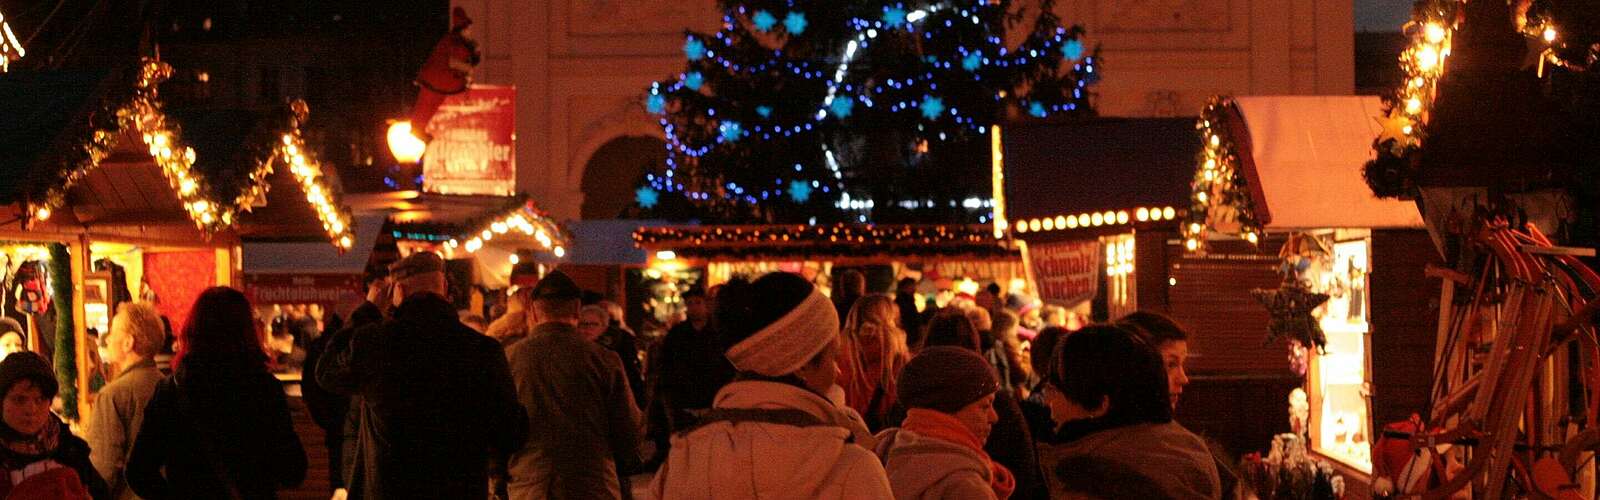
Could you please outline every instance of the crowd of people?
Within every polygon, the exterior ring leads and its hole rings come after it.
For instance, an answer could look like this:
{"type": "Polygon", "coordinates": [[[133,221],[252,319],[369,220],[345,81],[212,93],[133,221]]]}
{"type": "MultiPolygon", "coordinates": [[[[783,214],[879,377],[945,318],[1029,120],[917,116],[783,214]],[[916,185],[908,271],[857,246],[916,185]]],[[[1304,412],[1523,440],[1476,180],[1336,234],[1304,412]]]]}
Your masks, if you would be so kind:
{"type": "MultiPolygon", "coordinates": [[[[636,490],[660,499],[825,498],[971,499],[1114,498],[1223,498],[1234,483],[1203,441],[1173,420],[1185,384],[1188,333],[1164,315],[1142,313],[1073,330],[1035,301],[1001,298],[995,289],[920,305],[915,280],[901,280],[894,295],[868,292],[863,275],[846,270],[829,296],[803,276],[779,272],[685,293],[686,318],[652,346],[642,348],[613,304],[593,301],[559,269],[539,278],[521,274],[507,313],[480,330],[463,322],[450,299],[441,257],[424,251],[404,258],[370,280],[368,299],[343,322],[335,321],[305,349],[304,401],[328,442],[333,499],[631,498],[636,490]],[[650,484],[628,484],[643,473],[650,484]]],[[[99,342],[99,355],[113,371],[84,422],[82,440],[49,410],[59,385],[44,358],[24,351],[0,361],[4,424],[0,426],[0,498],[269,498],[304,481],[308,464],[281,383],[270,373],[269,341],[242,292],[218,286],[202,293],[176,337],[170,377],[154,363],[166,340],[162,320],[148,304],[122,304],[99,342]]]]}

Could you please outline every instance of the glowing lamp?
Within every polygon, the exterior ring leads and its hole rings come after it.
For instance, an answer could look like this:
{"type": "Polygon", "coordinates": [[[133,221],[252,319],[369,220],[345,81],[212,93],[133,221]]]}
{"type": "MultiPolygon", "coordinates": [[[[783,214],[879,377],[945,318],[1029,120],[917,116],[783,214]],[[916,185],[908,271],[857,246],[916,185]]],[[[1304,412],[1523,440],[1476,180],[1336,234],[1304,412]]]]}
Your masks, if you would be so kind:
{"type": "Polygon", "coordinates": [[[52,211],[47,207],[39,207],[35,212],[35,218],[40,221],[44,221],[49,219],[52,215],[52,211]]]}
{"type": "Polygon", "coordinates": [[[412,126],[409,121],[396,121],[391,124],[387,132],[387,139],[390,150],[397,161],[401,163],[415,163],[419,161],[426,148],[426,144],[413,133],[412,126]]]}

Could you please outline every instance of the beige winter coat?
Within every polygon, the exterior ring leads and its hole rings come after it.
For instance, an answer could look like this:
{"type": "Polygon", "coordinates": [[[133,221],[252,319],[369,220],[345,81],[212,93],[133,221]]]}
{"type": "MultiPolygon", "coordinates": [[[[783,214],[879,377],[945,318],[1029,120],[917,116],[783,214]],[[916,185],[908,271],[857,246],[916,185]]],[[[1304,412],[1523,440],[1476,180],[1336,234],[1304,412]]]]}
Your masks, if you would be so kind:
{"type": "Polygon", "coordinates": [[[996,498],[991,486],[993,474],[985,458],[975,451],[954,443],[921,435],[911,431],[896,428],[886,430],[878,434],[877,452],[884,462],[896,500],[979,500],[996,498]]]}
{"type": "Polygon", "coordinates": [[[714,422],[672,438],[670,454],[650,487],[655,497],[665,500],[784,499],[893,499],[893,495],[881,464],[871,451],[851,441],[853,423],[828,400],[803,389],[786,384],[760,381],[737,381],[726,386],[715,396],[714,408],[800,410],[832,425],[802,427],[759,422],[714,422]]]}

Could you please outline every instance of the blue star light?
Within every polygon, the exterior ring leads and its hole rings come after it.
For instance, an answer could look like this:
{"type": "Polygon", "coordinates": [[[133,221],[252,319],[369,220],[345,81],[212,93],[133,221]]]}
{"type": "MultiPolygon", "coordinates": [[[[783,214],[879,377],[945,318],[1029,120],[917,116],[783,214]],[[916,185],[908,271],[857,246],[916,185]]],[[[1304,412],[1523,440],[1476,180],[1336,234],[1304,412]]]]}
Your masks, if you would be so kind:
{"type": "Polygon", "coordinates": [[[793,35],[800,35],[804,33],[807,27],[808,23],[804,14],[800,12],[791,12],[784,18],[783,23],[787,31],[793,35]]]}
{"type": "Polygon", "coordinates": [[[691,90],[699,90],[704,82],[703,75],[699,72],[690,72],[685,75],[682,81],[685,87],[689,88],[691,90]]]}
{"type": "Polygon", "coordinates": [[[885,7],[882,19],[883,22],[890,27],[895,27],[905,22],[907,14],[905,10],[899,6],[885,7]]]}
{"type": "Polygon", "coordinates": [[[855,102],[853,98],[848,96],[837,96],[830,105],[830,110],[832,114],[841,119],[849,117],[852,113],[855,102]]]}
{"type": "Polygon", "coordinates": [[[724,121],[719,126],[720,135],[726,142],[735,142],[743,136],[742,125],[735,121],[724,121]]]}
{"type": "Polygon", "coordinates": [[[1032,102],[1029,106],[1028,110],[1030,115],[1041,118],[1046,116],[1047,112],[1043,104],[1039,102],[1032,102]]]}
{"type": "Polygon", "coordinates": [[[930,96],[926,96],[919,106],[924,117],[928,119],[935,119],[943,112],[945,108],[941,98],[930,96]]]}
{"type": "Polygon", "coordinates": [[[659,198],[659,192],[654,189],[647,187],[640,187],[635,192],[635,198],[638,205],[644,208],[652,208],[657,205],[659,198]]]}
{"type": "Polygon", "coordinates": [[[981,53],[975,51],[967,54],[962,61],[962,68],[967,71],[971,72],[976,70],[981,67],[983,58],[981,53]]]}
{"type": "Polygon", "coordinates": [[[756,108],[756,113],[763,118],[769,118],[773,110],[770,106],[761,105],[756,108]]]}
{"type": "Polygon", "coordinates": [[[813,189],[810,183],[800,180],[794,180],[789,183],[788,189],[788,193],[791,199],[798,203],[805,203],[809,198],[813,189]]]}
{"type": "Polygon", "coordinates": [[[1076,60],[1081,58],[1084,53],[1084,47],[1081,41],[1075,39],[1071,39],[1064,43],[1061,49],[1063,55],[1071,60],[1076,60]]]}
{"type": "Polygon", "coordinates": [[[659,94],[651,94],[647,99],[647,112],[654,114],[659,114],[664,111],[665,101],[665,97],[659,94]]]}
{"type": "Polygon", "coordinates": [[[751,20],[755,28],[763,32],[769,31],[775,26],[778,21],[771,13],[765,10],[759,10],[752,16],[751,20]]]}
{"type": "Polygon", "coordinates": [[[694,37],[689,37],[683,46],[683,50],[688,60],[695,61],[702,59],[706,55],[707,49],[703,42],[694,37]]]}

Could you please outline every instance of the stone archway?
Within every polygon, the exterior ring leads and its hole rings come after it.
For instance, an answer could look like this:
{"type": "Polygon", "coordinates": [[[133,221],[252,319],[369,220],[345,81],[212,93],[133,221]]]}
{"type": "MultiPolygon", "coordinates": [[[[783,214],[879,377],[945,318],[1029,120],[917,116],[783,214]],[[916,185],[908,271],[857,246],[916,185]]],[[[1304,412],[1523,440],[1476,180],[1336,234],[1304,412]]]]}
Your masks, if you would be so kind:
{"type": "Polygon", "coordinates": [[[619,136],[611,139],[604,143],[591,154],[584,166],[580,187],[584,197],[580,212],[581,219],[610,219],[619,217],[625,209],[634,202],[634,191],[646,170],[665,162],[665,143],[661,138],[646,136],[619,136]]]}

